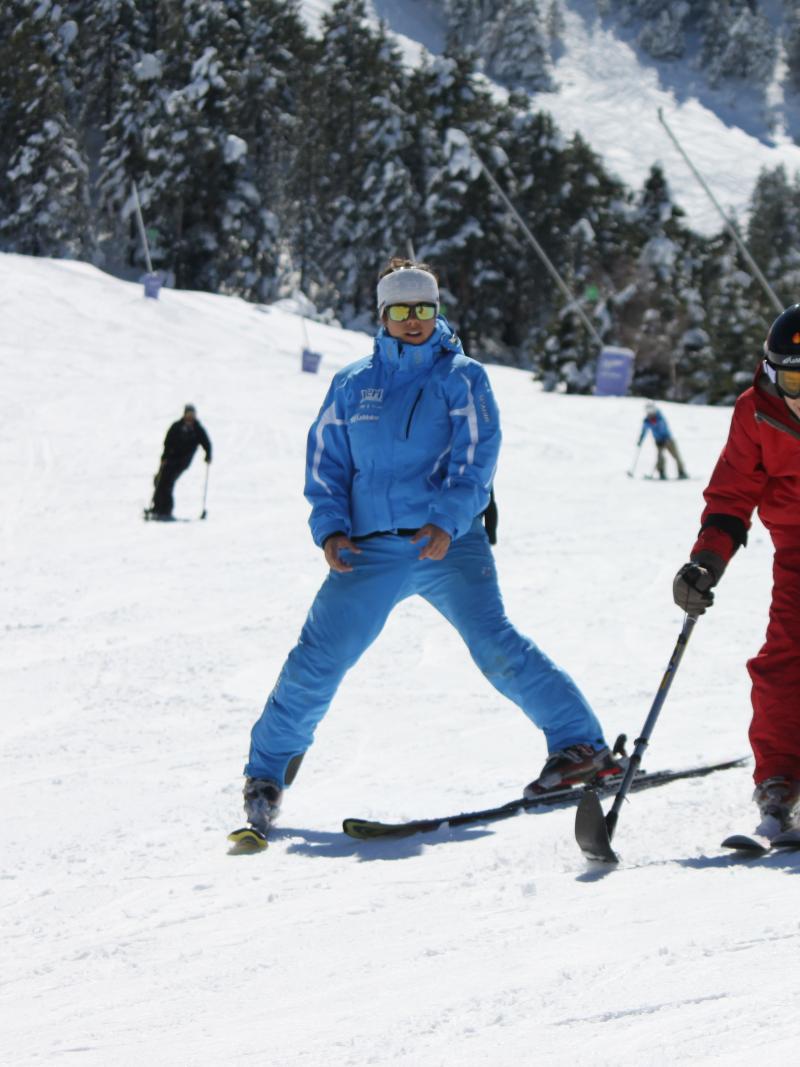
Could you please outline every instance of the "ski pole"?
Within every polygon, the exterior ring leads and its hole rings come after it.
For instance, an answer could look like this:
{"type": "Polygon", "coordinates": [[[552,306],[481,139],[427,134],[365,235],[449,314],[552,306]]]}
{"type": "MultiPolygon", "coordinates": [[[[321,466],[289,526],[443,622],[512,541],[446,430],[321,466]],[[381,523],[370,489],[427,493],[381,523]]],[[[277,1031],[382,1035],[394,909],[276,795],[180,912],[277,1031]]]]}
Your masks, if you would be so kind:
{"type": "Polygon", "coordinates": [[[641,733],[637,739],[622,782],[609,812],[604,816],[597,793],[589,789],[582,798],[576,814],[575,829],[576,840],[583,851],[589,858],[598,859],[617,864],[619,858],[610,846],[615,831],[620,811],[639,766],[660,712],[668,693],[698,616],[687,615],[641,733]]]}
{"type": "Polygon", "coordinates": [[[206,470],[203,494],[203,500],[202,511],[199,519],[206,519],[207,515],[206,504],[209,476],[209,467],[210,465],[207,461],[206,466],[206,470]]]}
{"type": "Polygon", "coordinates": [[[638,461],[640,454],[641,454],[642,442],[640,441],[637,446],[634,461],[632,465],[630,470],[627,471],[627,475],[632,478],[634,474],[638,461]]]}

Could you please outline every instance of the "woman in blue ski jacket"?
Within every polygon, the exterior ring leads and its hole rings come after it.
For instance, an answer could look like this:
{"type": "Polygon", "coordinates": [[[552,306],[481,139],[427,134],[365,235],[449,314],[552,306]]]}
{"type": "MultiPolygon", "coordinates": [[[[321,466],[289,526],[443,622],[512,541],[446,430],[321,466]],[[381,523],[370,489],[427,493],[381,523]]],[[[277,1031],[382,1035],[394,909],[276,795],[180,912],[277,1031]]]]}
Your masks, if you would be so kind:
{"type": "Polygon", "coordinates": [[[601,725],[571,678],[514,628],[505,615],[492,553],[482,517],[488,506],[501,440],[497,407],[484,366],[465,355],[461,343],[439,311],[438,281],[428,266],[394,258],[378,280],[377,299],[381,323],[372,354],[336,374],[308,436],[305,493],[311,506],[310,527],[315,542],[323,551],[330,570],[313,603],[295,648],[290,653],[252,733],[244,792],[246,814],[251,825],[264,834],[278,812],[284,788],[292,782],[345,673],[379,635],[391,610],[402,600],[417,593],[456,627],[483,675],[544,731],[550,755],[540,776],[526,788],[526,795],[619,771],[604,741],[601,725]]]}

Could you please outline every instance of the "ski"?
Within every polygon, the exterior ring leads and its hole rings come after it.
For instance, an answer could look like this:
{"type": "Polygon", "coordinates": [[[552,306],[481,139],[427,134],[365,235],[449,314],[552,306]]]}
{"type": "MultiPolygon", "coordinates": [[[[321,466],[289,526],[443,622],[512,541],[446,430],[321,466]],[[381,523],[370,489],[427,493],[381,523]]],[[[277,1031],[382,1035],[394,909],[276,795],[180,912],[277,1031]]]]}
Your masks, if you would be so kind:
{"type": "Polygon", "coordinates": [[[772,838],[756,835],[735,834],[728,837],[721,843],[721,847],[730,849],[739,853],[752,856],[762,856],[774,851],[787,851],[800,850],[800,829],[790,829],[779,833],[772,838]]]}
{"type": "Polygon", "coordinates": [[[227,839],[232,845],[229,854],[252,854],[266,850],[268,846],[268,840],[265,834],[251,826],[246,826],[228,833],[227,839]]]}
{"type": "MultiPolygon", "coordinates": [[[[145,509],[143,513],[143,518],[145,522],[174,523],[179,522],[188,523],[196,520],[186,517],[177,517],[173,516],[165,517],[156,517],[149,509],[145,509]]],[[[205,518],[204,515],[199,518],[205,518]]]]}
{"type": "Polygon", "coordinates": [[[771,843],[773,849],[800,849],[800,829],[789,829],[779,833],[776,837],[772,838],[771,843]]]}
{"type": "Polygon", "coordinates": [[[763,855],[770,851],[772,844],[769,838],[742,834],[734,834],[722,841],[721,847],[729,849],[738,852],[755,856],[763,855]]]}
{"type": "MultiPolygon", "coordinates": [[[[616,774],[588,784],[549,791],[531,799],[519,798],[498,806],[476,811],[426,819],[417,819],[396,823],[390,823],[359,818],[346,818],[343,823],[343,830],[350,837],[360,840],[401,838],[437,830],[445,826],[456,827],[470,824],[496,821],[515,815],[520,812],[579,804],[582,797],[591,792],[600,797],[613,795],[623,776],[616,774]]],[[[638,772],[631,785],[631,790],[637,791],[745,765],[747,757],[718,763],[702,765],[674,771],[638,772]]]]}

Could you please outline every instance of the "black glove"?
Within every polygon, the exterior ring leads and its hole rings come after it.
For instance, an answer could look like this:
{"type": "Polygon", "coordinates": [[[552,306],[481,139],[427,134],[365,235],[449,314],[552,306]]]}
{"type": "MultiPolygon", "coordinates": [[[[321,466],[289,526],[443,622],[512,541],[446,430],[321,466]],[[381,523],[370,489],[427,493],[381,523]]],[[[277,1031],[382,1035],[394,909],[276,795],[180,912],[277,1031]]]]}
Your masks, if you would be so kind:
{"type": "Polygon", "coordinates": [[[722,558],[712,552],[704,550],[693,556],[690,562],[683,565],[677,573],[673,582],[673,597],[675,604],[691,616],[696,617],[703,614],[714,602],[713,588],[723,575],[726,565],[722,558]]]}

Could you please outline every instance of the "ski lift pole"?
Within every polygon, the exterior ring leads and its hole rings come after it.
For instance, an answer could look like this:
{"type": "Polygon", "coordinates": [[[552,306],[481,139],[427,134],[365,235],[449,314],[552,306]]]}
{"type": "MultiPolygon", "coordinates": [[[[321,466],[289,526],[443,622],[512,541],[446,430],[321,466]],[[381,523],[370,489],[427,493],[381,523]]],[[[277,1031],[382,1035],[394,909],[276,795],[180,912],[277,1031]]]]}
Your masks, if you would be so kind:
{"type": "Polygon", "coordinates": [[[132,180],[132,185],[134,197],[136,218],[146,262],[148,274],[153,274],[153,269],[143,218],[138,190],[136,182],[132,180]]]}
{"type": "Polygon", "coordinates": [[[470,142],[468,142],[470,150],[481,167],[492,187],[516,221],[560,290],[568,302],[575,310],[589,334],[599,348],[603,348],[603,341],[578,302],[575,296],[563,280],[555,267],[519,213],[470,142]]]}
{"type": "Polygon", "coordinates": [[[785,309],[785,305],[781,303],[779,299],[743,242],[735,228],[724,212],[708,185],[694,165],[665,120],[662,109],[658,107],[658,118],[668,135],[700,185],[719,214],[728,233],[733,239],[746,262],[767,294],[775,309],[780,313],[785,309]]]}

